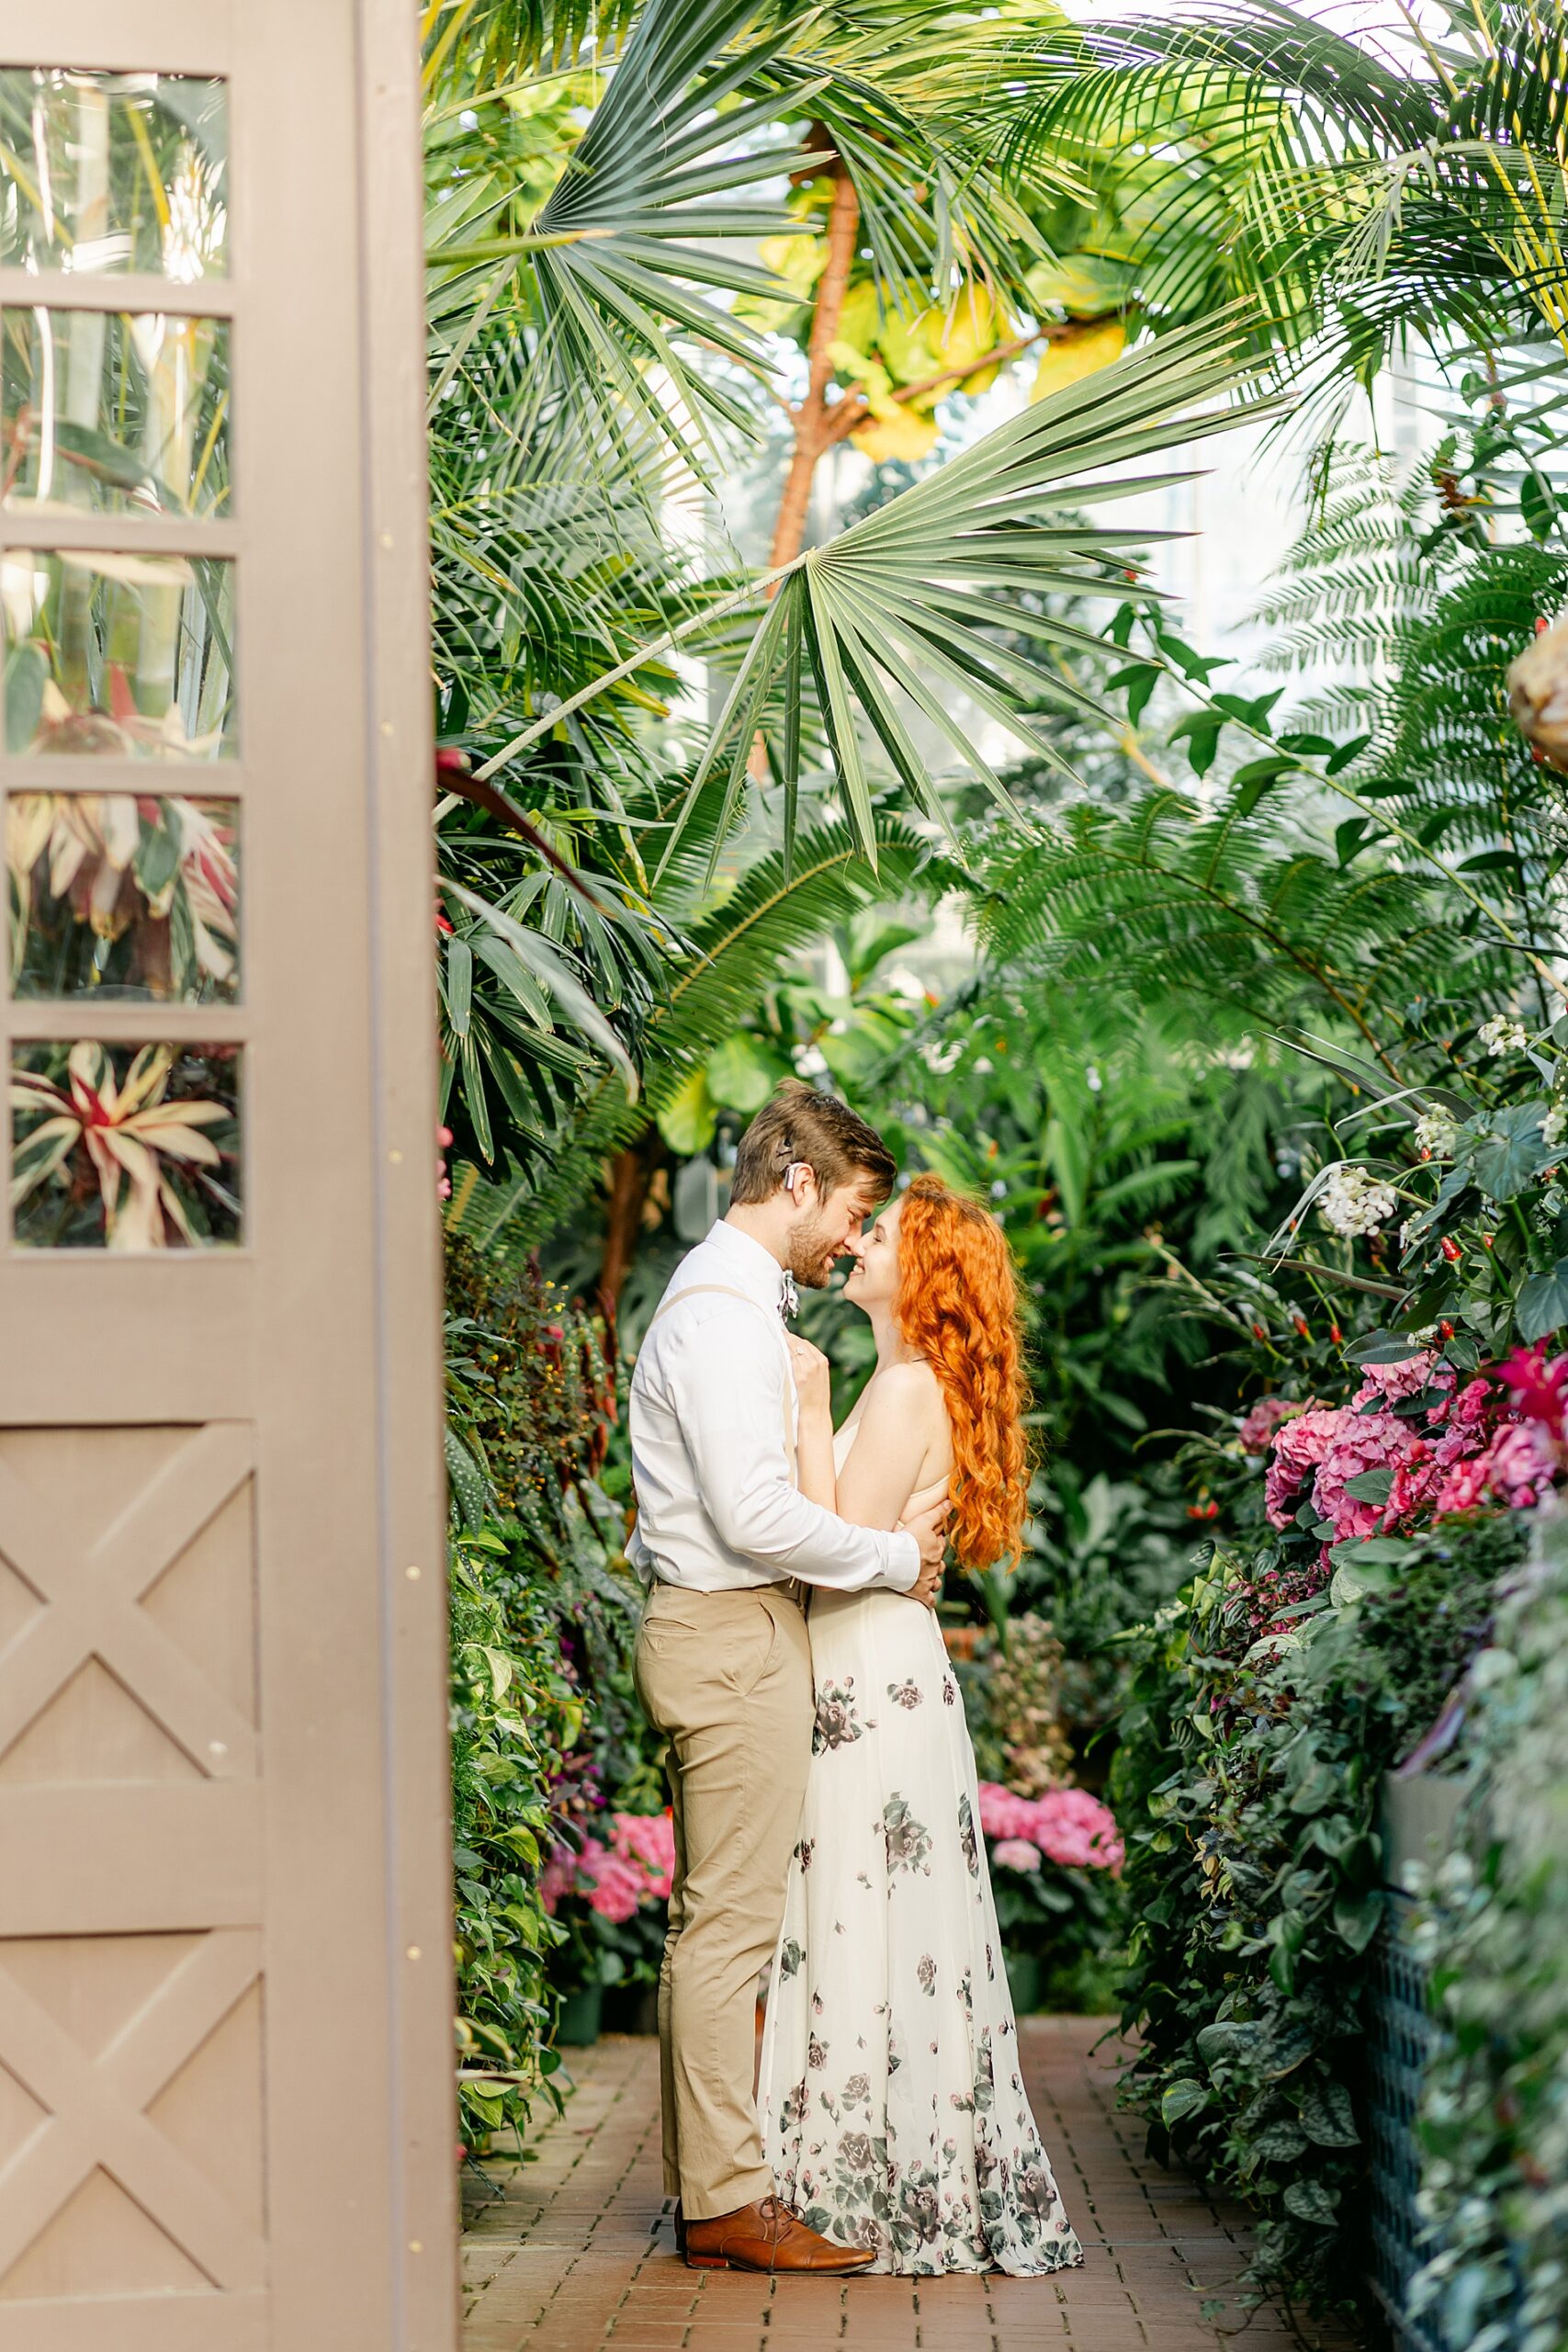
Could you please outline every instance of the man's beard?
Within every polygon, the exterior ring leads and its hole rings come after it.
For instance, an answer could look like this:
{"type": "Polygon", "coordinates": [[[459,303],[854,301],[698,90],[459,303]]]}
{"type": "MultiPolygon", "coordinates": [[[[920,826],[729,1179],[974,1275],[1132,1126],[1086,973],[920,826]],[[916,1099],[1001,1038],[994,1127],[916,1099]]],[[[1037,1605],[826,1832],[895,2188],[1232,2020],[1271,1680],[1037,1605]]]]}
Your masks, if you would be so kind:
{"type": "Polygon", "coordinates": [[[840,1250],[829,1247],[827,1240],[827,1221],[816,1211],[798,1224],[789,1237],[787,1267],[798,1286],[810,1289],[828,1288],[840,1250]]]}

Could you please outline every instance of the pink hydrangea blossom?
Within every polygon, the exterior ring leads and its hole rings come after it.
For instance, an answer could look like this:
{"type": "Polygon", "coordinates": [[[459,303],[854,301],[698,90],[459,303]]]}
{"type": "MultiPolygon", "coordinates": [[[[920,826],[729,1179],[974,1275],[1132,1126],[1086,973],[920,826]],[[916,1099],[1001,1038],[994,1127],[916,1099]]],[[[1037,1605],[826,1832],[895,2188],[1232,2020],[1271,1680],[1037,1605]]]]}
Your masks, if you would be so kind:
{"type": "Polygon", "coordinates": [[[1039,1848],[1026,1838],[1016,1838],[1000,1840],[992,1849],[992,1859],[998,1866],[1014,1871],[1038,1872],[1042,1867],[1042,1855],[1039,1848]]]}
{"type": "Polygon", "coordinates": [[[1258,1456],[1267,1452],[1274,1433],[1281,1422],[1308,1409],[1306,1400],[1292,1400],[1269,1394],[1255,1402],[1239,1425],[1238,1439],[1242,1452],[1258,1456]]]}
{"type": "Polygon", "coordinates": [[[579,1859],[579,1883],[591,1907],[613,1923],[621,1924],[632,1917],[648,1894],[647,1875],[637,1865],[613,1852],[598,1839],[586,1838],[579,1859]]]}
{"type": "Polygon", "coordinates": [[[1481,1507],[1490,1498],[1513,1509],[1531,1509],[1552,1484],[1554,1467],[1549,1446],[1542,1442],[1537,1425],[1511,1422],[1498,1428],[1490,1444],[1480,1453],[1456,1461],[1447,1473],[1433,1507],[1437,1518],[1481,1507]]]}
{"type": "Polygon", "coordinates": [[[1394,1363],[1369,1366],[1349,1407],[1310,1408],[1276,1428],[1264,1492],[1268,1516],[1275,1527],[1290,1526],[1306,1488],[1318,1519],[1328,1523],[1330,1543],[1364,1539],[1387,1529],[1488,1506],[1529,1509],[1550,1489],[1563,1464],[1561,1429],[1568,1406],[1568,1359],[1562,1359],[1562,1375],[1522,1351],[1500,1369],[1516,1399],[1507,1404],[1495,1380],[1477,1375],[1460,1385],[1451,1368],[1426,1351],[1394,1363]],[[1349,1485],[1368,1471],[1392,1471],[1388,1496],[1381,1504],[1348,1493],[1349,1485]],[[1436,1391],[1424,1410],[1414,1415],[1388,1408],[1436,1391]]]}
{"type": "Polygon", "coordinates": [[[1514,1509],[1534,1507],[1552,1484],[1555,1464],[1550,1441],[1539,1423],[1508,1423],[1499,1429],[1488,1451],[1491,1484],[1494,1493],[1514,1509]]]}
{"type": "Polygon", "coordinates": [[[618,1812],[608,1816],[609,1841],[586,1836],[578,1853],[559,1843],[553,1849],[540,1877],[539,1891],[543,1908],[553,1917],[561,1899],[573,1894],[584,1896],[591,1907],[614,1923],[625,1923],[642,1905],[669,1899],[674,1871],[673,1826],[668,1812],[651,1816],[618,1812]]]}
{"type": "Polygon", "coordinates": [[[1386,1521],[1386,1505],[1357,1498],[1346,1492],[1349,1481],[1373,1470],[1406,1471],[1425,1450],[1411,1423],[1386,1412],[1362,1413],[1345,1411],[1317,1466],[1312,1498],[1320,1518],[1333,1523],[1335,1543],[1372,1535],[1386,1521]]]}
{"type": "Polygon", "coordinates": [[[669,1811],[651,1815],[617,1813],[611,1817],[610,1849],[626,1861],[640,1864],[647,1879],[646,1893],[651,1898],[667,1900],[671,1887],[675,1859],[673,1824],[669,1811]]]}
{"type": "Polygon", "coordinates": [[[1025,1841],[1059,1866],[1120,1871],[1124,1850],[1111,1812],[1088,1792],[1075,1787],[1049,1789],[1037,1799],[1026,1799],[995,1783],[979,1783],[980,1823],[999,1860],[1001,1845],[1025,1841]]]}
{"type": "Polygon", "coordinates": [[[1291,1524],[1301,1499],[1300,1490],[1310,1471],[1314,1472],[1349,1414],[1348,1408],[1310,1407],[1280,1426],[1274,1440],[1272,1457],[1266,1476],[1265,1498],[1267,1516],[1273,1526],[1283,1529],[1291,1524]]]}
{"type": "Polygon", "coordinates": [[[978,1786],[980,1825],[987,1838],[1003,1840],[1033,1838],[1034,1802],[1016,1794],[998,1784],[983,1781],[978,1786]]]}
{"type": "Polygon", "coordinates": [[[1423,1350],[1395,1362],[1363,1365],[1361,1385],[1351,1403],[1359,1406],[1370,1402],[1375,1397],[1389,1405],[1413,1398],[1430,1385],[1452,1384],[1452,1368],[1439,1364],[1432,1350],[1423,1350]]]}
{"type": "Polygon", "coordinates": [[[1102,1803],[1082,1789],[1070,1787],[1048,1790],[1035,1803],[1037,1841],[1047,1857],[1062,1865],[1120,1871],[1125,1854],[1112,1814],[1102,1803]]]}

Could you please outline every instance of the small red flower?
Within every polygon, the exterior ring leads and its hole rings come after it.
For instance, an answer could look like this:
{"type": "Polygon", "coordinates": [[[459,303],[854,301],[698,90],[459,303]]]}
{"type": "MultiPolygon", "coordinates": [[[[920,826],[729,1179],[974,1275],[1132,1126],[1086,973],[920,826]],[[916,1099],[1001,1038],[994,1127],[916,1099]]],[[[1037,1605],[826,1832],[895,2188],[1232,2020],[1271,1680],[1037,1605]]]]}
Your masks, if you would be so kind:
{"type": "Polygon", "coordinates": [[[1445,1319],[1440,1321],[1439,1328],[1442,1336],[1445,1340],[1451,1340],[1455,1336],[1455,1327],[1451,1321],[1445,1319]]]}
{"type": "Polygon", "coordinates": [[[1481,1238],[1483,1247],[1489,1250],[1493,1249],[1495,1237],[1489,1233],[1483,1233],[1481,1238]]]}
{"type": "Polygon", "coordinates": [[[1342,1344],[1342,1330],[1336,1321],[1331,1321],[1329,1328],[1329,1334],[1332,1344],[1336,1346],[1342,1344]]]}
{"type": "Polygon", "coordinates": [[[1460,1245],[1450,1237],[1443,1237],[1440,1246],[1442,1254],[1450,1263],[1458,1263],[1463,1255],[1460,1245]]]}
{"type": "Polygon", "coordinates": [[[1292,1318],[1295,1330],[1303,1339],[1310,1340],[1312,1337],[1310,1327],[1304,1317],[1298,1315],[1292,1318]]]}
{"type": "Polygon", "coordinates": [[[1261,1340],[1266,1340],[1269,1336],[1267,1327],[1260,1322],[1255,1321],[1251,1327],[1253,1334],[1256,1338],[1261,1340]]]}

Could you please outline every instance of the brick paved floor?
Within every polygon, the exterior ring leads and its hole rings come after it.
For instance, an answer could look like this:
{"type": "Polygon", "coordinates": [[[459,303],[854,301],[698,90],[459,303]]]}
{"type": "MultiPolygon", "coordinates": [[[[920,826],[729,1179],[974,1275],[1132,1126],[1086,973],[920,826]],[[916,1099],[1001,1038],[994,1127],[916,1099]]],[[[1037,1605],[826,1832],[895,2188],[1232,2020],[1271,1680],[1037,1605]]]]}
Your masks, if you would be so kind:
{"type": "MultiPolygon", "coordinates": [[[[660,2181],[657,2046],[651,2040],[614,2036],[571,2059],[577,2088],[563,2116],[537,2135],[537,2162],[486,2166],[501,2195],[490,2198],[468,2171],[469,2225],[464,2239],[465,2352],[823,2352],[830,2345],[859,2352],[1214,2352],[1241,2331],[1239,2352],[1317,2342],[1268,2310],[1250,2317],[1235,2304],[1205,2320],[1203,2301],[1224,2295],[1246,2261],[1247,2222],[1238,2210],[1212,2202],[1190,2178],[1143,2160],[1137,2120],[1115,2109],[1113,2052],[1092,2048],[1103,2028],[1093,2019],[1025,2019],[1021,2033],[1031,2098],[1087,2258],[1083,2267],[1043,2279],[963,2278],[818,2281],[688,2271],[677,2258],[660,2181]]],[[[1352,2338],[1336,2337],[1325,2352],[1352,2352],[1352,2338]]]]}

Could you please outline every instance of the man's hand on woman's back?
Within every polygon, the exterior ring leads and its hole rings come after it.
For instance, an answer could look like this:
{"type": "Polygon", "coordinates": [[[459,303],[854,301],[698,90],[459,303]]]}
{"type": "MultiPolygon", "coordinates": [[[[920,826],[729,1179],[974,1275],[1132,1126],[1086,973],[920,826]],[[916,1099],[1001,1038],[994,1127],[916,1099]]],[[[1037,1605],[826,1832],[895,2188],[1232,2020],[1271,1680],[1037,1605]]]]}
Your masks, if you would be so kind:
{"type": "Polygon", "coordinates": [[[908,1597],[932,1608],[940,1588],[946,1549],[946,1526],[951,1511],[951,1500],[943,1497],[899,1523],[904,1531],[914,1535],[919,1545],[921,1566],[919,1578],[908,1590],[908,1597]]]}

